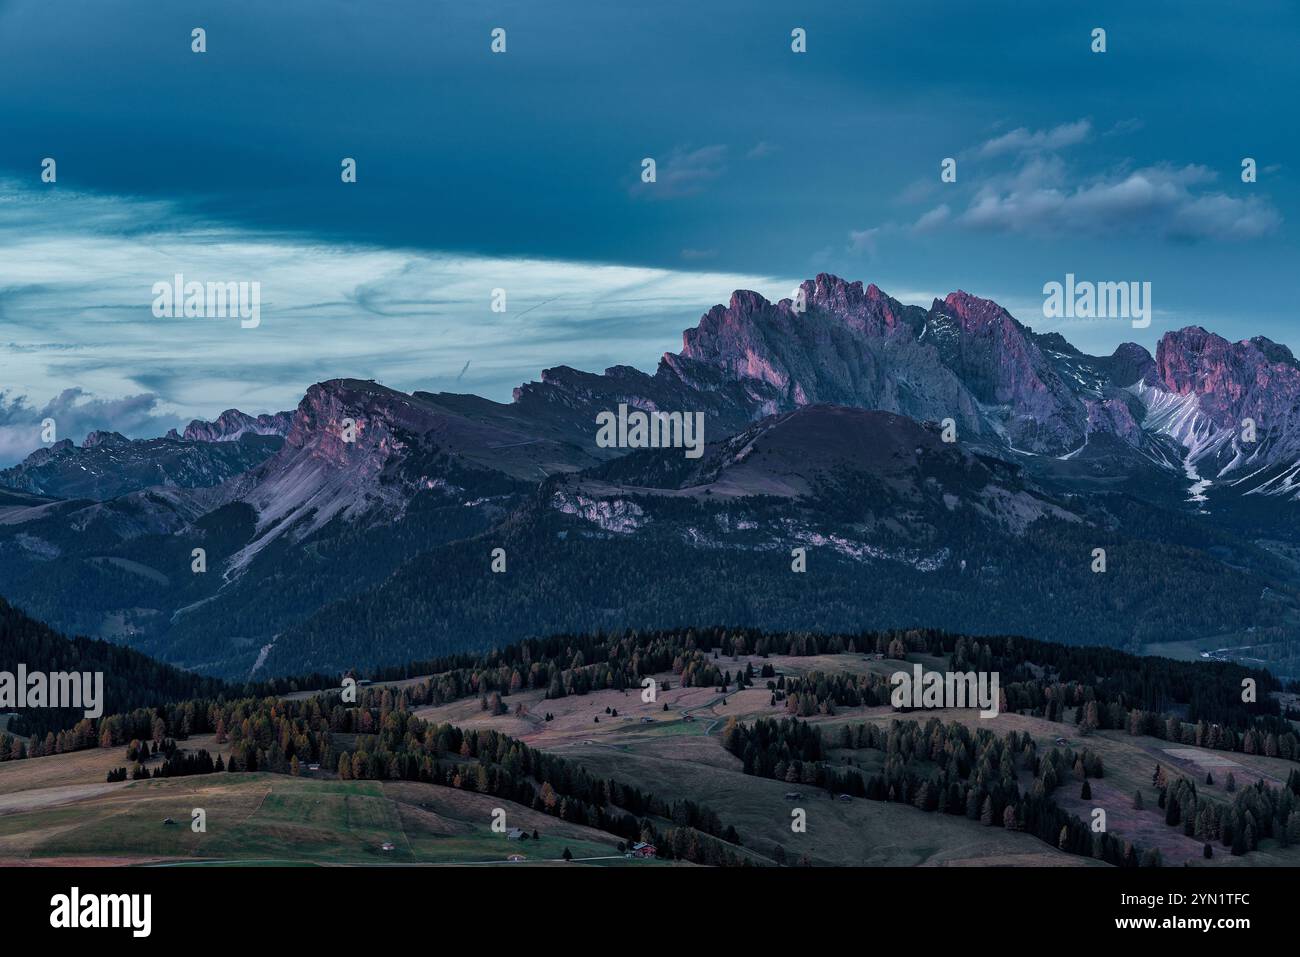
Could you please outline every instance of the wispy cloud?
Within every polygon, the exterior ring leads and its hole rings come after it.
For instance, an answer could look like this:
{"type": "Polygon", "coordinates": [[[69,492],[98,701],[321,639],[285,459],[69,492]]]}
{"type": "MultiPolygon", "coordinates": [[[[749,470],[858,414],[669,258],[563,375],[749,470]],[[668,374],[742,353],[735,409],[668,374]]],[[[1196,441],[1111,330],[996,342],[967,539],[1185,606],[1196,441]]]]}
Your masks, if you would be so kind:
{"type": "Polygon", "coordinates": [[[292,408],[310,383],[338,376],[372,377],[394,388],[469,391],[507,402],[513,387],[558,364],[597,370],[621,362],[652,370],[662,352],[678,346],[681,331],[737,288],[750,288],[775,299],[789,294],[798,277],[678,270],[328,244],[289,235],[267,236],[194,220],[179,207],[64,191],[41,193],[0,182],[0,343],[0,388],[7,392],[4,422],[26,437],[1,455],[35,448],[31,425],[43,418],[53,395],[62,395],[60,434],[78,440],[92,427],[145,436],[233,406],[255,413],[292,408]],[[197,281],[256,281],[262,285],[261,325],[253,330],[227,320],[154,318],[151,286],[178,273],[197,281]],[[506,312],[491,312],[492,291],[506,290],[506,312]]]}
{"type": "Polygon", "coordinates": [[[878,250],[878,242],[882,234],[888,227],[871,227],[866,229],[850,231],[849,236],[849,248],[851,252],[860,253],[865,253],[870,257],[874,258],[878,250]]]}
{"type": "Polygon", "coordinates": [[[670,199],[695,195],[701,192],[707,184],[718,179],[724,173],[727,150],[726,145],[712,145],[693,149],[677,146],[664,158],[656,158],[656,182],[648,183],[641,181],[641,168],[638,163],[636,174],[637,178],[632,188],[634,195],[654,199],[670,199]]]}
{"type": "Polygon", "coordinates": [[[936,229],[947,223],[951,216],[951,208],[946,204],[942,204],[922,214],[912,226],[914,232],[924,232],[936,229]]]}
{"type": "Polygon", "coordinates": [[[1227,241],[1255,239],[1272,233],[1281,223],[1281,215],[1264,201],[1254,197],[1243,198],[1200,189],[1215,180],[1213,172],[1203,166],[1191,165],[1182,167],[1158,166],[1099,176],[1072,186],[1060,180],[1035,182],[1036,177],[983,187],[956,222],[971,229],[1040,235],[1085,235],[1150,234],[1175,241],[1222,240],[1227,241]]]}
{"type": "Polygon", "coordinates": [[[1140,131],[1145,128],[1145,122],[1139,118],[1134,117],[1120,120],[1104,133],[1103,136],[1110,137],[1124,135],[1140,131]]]}
{"type": "Polygon", "coordinates": [[[1048,129],[1033,131],[1022,127],[988,140],[981,144],[976,151],[977,156],[986,158],[1037,151],[1055,151],[1084,142],[1092,135],[1092,122],[1085,118],[1048,129]]]}
{"type": "MultiPolygon", "coordinates": [[[[1068,149],[1092,139],[1093,123],[1086,118],[1044,129],[1018,128],[985,141],[964,153],[964,164],[974,164],[974,174],[963,168],[963,183],[978,184],[963,210],[944,202],[918,214],[909,231],[921,235],[944,225],[973,231],[1040,236],[1152,236],[1174,242],[1219,241],[1229,242],[1253,240],[1275,233],[1283,217],[1263,196],[1237,195],[1215,189],[1217,174],[1203,165],[1138,164],[1124,160],[1105,169],[1086,170],[1086,158],[1066,161],[1068,149]]],[[[899,200],[923,201],[933,194],[934,186],[911,185],[899,200]]],[[[1130,119],[1113,124],[1106,137],[1141,130],[1141,121],[1130,119]]]]}

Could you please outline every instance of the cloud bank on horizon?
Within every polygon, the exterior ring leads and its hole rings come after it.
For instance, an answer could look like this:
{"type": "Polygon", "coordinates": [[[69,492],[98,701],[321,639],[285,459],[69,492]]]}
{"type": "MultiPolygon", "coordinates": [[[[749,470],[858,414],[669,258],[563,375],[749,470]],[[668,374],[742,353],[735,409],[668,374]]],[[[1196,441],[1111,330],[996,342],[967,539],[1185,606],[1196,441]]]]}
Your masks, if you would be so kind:
{"type": "Polygon", "coordinates": [[[145,436],[235,406],[254,413],[291,407],[310,383],[338,375],[377,379],[396,388],[476,392],[500,400],[549,365],[650,367],[702,313],[740,287],[779,299],[799,280],[823,271],[874,282],[901,301],[924,304],[958,287],[999,301],[1024,322],[1099,354],[1130,338],[1151,347],[1162,331],[1196,322],[1232,339],[1261,334],[1295,345],[1290,307],[1300,290],[1293,224],[1300,213],[1290,160],[1299,144],[1288,97],[1300,83],[1290,45],[1300,14],[1285,2],[1257,4],[1252,24],[1213,3],[1096,4],[1075,16],[1040,18],[1010,0],[963,8],[845,9],[842,4],[718,3],[621,10],[586,0],[555,10],[508,3],[489,9],[291,1],[268,8],[237,0],[210,11],[74,0],[57,19],[34,1],[10,0],[0,6],[0,462],[35,448],[33,426],[55,409],[77,440],[92,427],[145,436]],[[1140,334],[1121,321],[1043,319],[1042,286],[1069,273],[1088,279],[1152,282],[1156,321],[1140,334]],[[156,318],[150,311],[152,285],[180,273],[193,280],[260,282],[264,320],[256,330],[219,320],[156,318]],[[1089,30],[1107,27],[1107,53],[1089,51],[1089,30]],[[508,53],[490,53],[490,30],[508,29],[508,53]],[[41,183],[41,158],[58,158],[58,182],[41,183]],[[340,182],[340,158],[357,158],[357,183],[340,182]],[[207,29],[207,53],[191,53],[190,30],[207,29]],[[1257,160],[1258,182],[1239,180],[1243,156],[1257,160]],[[807,30],[807,53],[791,52],[790,30],[807,30]],[[643,158],[656,158],[657,182],[641,182],[643,158]],[[956,182],[941,182],[940,162],[956,159],[956,182]],[[492,289],[506,289],[506,311],[490,310],[492,289]],[[1257,55],[1246,63],[1234,54],[1246,36],[1257,55]]]}
{"type": "Polygon", "coordinates": [[[181,216],[162,205],[66,193],[34,198],[0,184],[0,461],[12,461],[38,446],[42,419],[55,416],[62,436],[79,441],[92,428],[111,428],[131,436],[155,435],[234,406],[253,413],[293,409],[310,383],[336,377],[373,378],[397,389],[472,392],[508,402],[512,388],[559,363],[602,369],[623,362],[653,367],[659,356],[723,289],[752,288],[774,299],[791,294],[795,279],[341,245],[198,223],[176,228],[181,216]],[[157,318],[152,311],[154,283],[171,282],[178,272],[189,282],[258,281],[263,321],[254,329],[228,318],[157,318]],[[505,312],[493,312],[493,290],[505,290],[505,312]],[[52,383],[58,394],[45,402],[52,383]]]}

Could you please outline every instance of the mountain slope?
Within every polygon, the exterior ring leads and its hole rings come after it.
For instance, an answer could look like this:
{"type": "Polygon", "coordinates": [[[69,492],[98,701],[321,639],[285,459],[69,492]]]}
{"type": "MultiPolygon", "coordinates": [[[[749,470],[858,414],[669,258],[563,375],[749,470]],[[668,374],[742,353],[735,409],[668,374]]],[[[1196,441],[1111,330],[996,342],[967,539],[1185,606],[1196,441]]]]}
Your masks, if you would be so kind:
{"type": "Polygon", "coordinates": [[[23,462],[0,472],[0,485],[38,495],[104,501],[149,487],[199,488],[216,485],[251,468],[268,458],[281,444],[279,436],[250,434],[218,441],[190,438],[188,428],[186,439],[173,437],[133,440],[114,432],[91,432],[80,447],[65,439],[30,454],[23,462]]]}
{"type": "Polygon", "coordinates": [[[1232,343],[1199,327],[1189,327],[1164,335],[1158,347],[1154,366],[1133,389],[1148,408],[1143,427],[1171,436],[1187,451],[1183,463],[1190,479],[1219,482],[1240,493],[1282,496],[1293,500],[1300,499],[1300,364],[1286,347],[1261,337],[1232,343]]]}
{"type": "MultiPolygon", "coordinates": [[[[596,457],[540,433],[528,433],[509,414],[460,397],[409,396],[369,382],[337,380],[313,386],[301,402],[279,450],[248,471],[208,489],[151,488],[103,502],[39,501],[7,508],[0,529],[0,589],[62,628],[125,641],[190,667],[246,675],[281,628],[323,605],[378,581],[416,553],[443,542],[481,532],[503,518],[550,472],[593,463],[596,457]],[[205,570],[195,571],[195,548],[204,549],[205,570]]],[[[251,440],[246,434],[239,441],[208,444],[231,449],[251,440]]]]}
{"type": "Polygon", "coordinates": [[[1063,641],[1135,648],[1173,634],[1200,635],[1246,626],[1276,637],[1294,619],[1300,598],[1269,554],[1206,531],[1197,517],[1154,510],[1126,496],[1060,499],[1036,486],[1020,467],[945,444],[935,432],[899,416],[840,407],[814,406],[763,420],[743,433],[711,445],[697,462],[675,450],[644,450],[581,472],[555,476],[506,521],[474,539],[448,544],[418,556],[382,582],[323,608],[279,636],[264,663],[271,674],[297,665],[323,669],[500,645],[523,637],[571,630],[666,627],[710,620],[740,627],[775,621],[788,628],[849,630],[919,624],[991,634],[1012,629],[1063,641]],[[1093,548],[1108,552],[1108,572],[1092,572],[1093,548]],[[490,553],[498,547],[508,556],[505,573],[493,572],[490,553]],[[803,572],[792,549],[803,549],[803,572]]]}
{"type": "MultiPolygon", "coordinates": [[[[227,690],[224,683],[173,668],[129,649],[80,637],[66,638],[0,598],[0,672],[15,673],[19,665],[24,665],[28,672],[100,672],[103,676],[102,714],[107,715],[205,696],[214,696],[227,690]]],[[[83,718],[84,710],[40,708],[17,709],[18,718],[6,728],[11,733],[43,737],[48,732],[69,728],[83,718]]]]}
{"type": "Polygon", "coordinates": [[[901,304],[876,288],[821,274],[777,304],[744,290],[707,312],[651,375],[620,365],[598,375],[558,366],[502,404],[468,395],[399,392],[370,381],[339,379],[312,385],[294,412],[254,418],[233,410],[187,429],[188,439],[128,440],[102,435],[74,455],[105,462],[103,480],[125,491],[101,502],[13,492],[0,501],[0,591],[61,628],[129,642],[171,661],[221,674],[272,674],[424,656],[555,629],[585,630],[702,620],[837,629],[925,623],[974,631],[1012,631],[1134,648],[1172,638],[1246,648],[1299,645],[1300,523],[1295,522],[1291,476],[1299,470],[1300,368],[1286,348],[1262,339],[1233,344],[1196,329],[1166,334],[1155,356],[1130,343],[1103,357],[1084,355],[1056,333],[1035,333],[994,302],[959,291],[925,308],[901,304]],[[697,460],[676,449],[605,448],[596,443],[597,416],[619,408],[703,415],[706,449],[697,460]],[[192,446],[217,459],[263,441],[276,449],[223,480],[139,487],[148,478],[133,450],[192,446]],[[491,548],[506,547],[510,572],[490,572],[491,548]],[[790,572],[794,547],[808,548],[809,573],[790,572]],[[1093,549],[1106,548],[1112,572],[1090,572],[1093,549]],[[1253,415],[1259,432],[1253,448],[1238,426],[1253,415]]]}
{"type": "Polygon", "coordinates": [[[901,304],[876,288],[822,274],[800,285],[801,308],[790,298],[772,304],[755,292],[741,291],[704,314],[698,326],[684,333],[682,352],[665,354],[653,376],[620,366],[598,376],[561,367],[516,390],[516,405],[528,415],[573,429],[576,441],[591,444],[596,414],[624,403],[636,409],[702,411],[710,438],[729,435],[766,416],[822,402],[898,413],[920,421],[953,421],[962,442],[1021,460],[1029,469],[1064,479],[1081,470],[1055,464],[1082,458],[1089,477],[1111,477],[1159,487],[1159,496],[1204,502],[1198,467],[1217,481],[1211,497],[1223,492],[1300,497],[1300,366],[1287,348],[1262,337],[1233,344],[1195,327],[1165,334],[1154,358],[1140,345],[1125,342],[1111,356],[1085,356],[1058,334],[1037,334],[996,303],[960,291],[933,302],[929,310],[901,304]],[[1237,434],[1247,416],[1259,427],[1258,442],[1244,443],[1237,434]]]}

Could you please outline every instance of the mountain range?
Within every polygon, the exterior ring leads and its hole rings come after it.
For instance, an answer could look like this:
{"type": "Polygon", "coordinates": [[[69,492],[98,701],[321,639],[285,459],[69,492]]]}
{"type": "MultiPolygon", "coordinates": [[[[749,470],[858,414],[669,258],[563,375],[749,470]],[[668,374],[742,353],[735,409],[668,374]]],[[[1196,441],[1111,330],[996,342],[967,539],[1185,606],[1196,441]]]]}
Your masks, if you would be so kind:
{"type": "Polygon", "coordinates": [[[1260,337],[1233,343],[1195,326],[1165,333],[1154,354],[1131,342],[1102,357],[1084,355],[1058,334],[1037,334],[994,302],[958,291],[926,308],[899,303],[875,287],[822,274],[776,304],[745,290],[709,310],[652,374],[618,365],[596,375],[561,366],[518,388],[509,404],[461,394],[403,393],[370,381],[339,379],[311,385],[295,411],[254,417],[235,410],[153,440],[101,433],[39,449],[0,477],[0,594],[59,629],[128,643],[175,664],[232,678],[382,664],[504,644],[542,632],[707,624],[841,630],[921,625],[1149,650],[1226,654],[1295,674],[1300,656],[1300,365],[1287,347],[1260,337]],[[703,454],[597,442],[598,416],[618,409],[703,416],[703,454]]]}

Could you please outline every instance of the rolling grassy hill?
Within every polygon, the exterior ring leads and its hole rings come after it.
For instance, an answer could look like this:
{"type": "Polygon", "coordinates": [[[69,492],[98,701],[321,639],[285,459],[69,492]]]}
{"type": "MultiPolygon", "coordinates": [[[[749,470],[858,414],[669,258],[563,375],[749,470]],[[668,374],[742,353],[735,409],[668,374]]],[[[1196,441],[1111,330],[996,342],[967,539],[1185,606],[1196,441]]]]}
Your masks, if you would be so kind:
{"type": "MultiPolygon", "coordinates": [[[[604,866],[627,864],[613,835],[565,822],[497,798],[434,785],[411,782],[345,781],[257,773],[209,775],[125,783],[90,793],[76,803],[31,807],[41,795],[32,794],[26,809],[0,814],[0,864],[55,863],[210,865],[218,864],[409,865],[504,863],[509,855],[522,854],[527,865],[559,861],[566,847],[578,862],[604,866]],[[539,831],[540,840],[513,841],[491,829],[494,809],[503,808],[507,826],[539,831]],[[206,833],[195,833],[189,824],[195,807],[206,811],[206,833]]],[[[0,790],[9,786],[8,776],[0,773],[0,790]]],[[[59,763],[66,755],[33,761],[59,763]]]]}
{"type": "MultiPolygon", "coordinates": [[[[632,863],[618,853],[618,836],[486,794],[412,780],[340,780],[331,767],[297,776],[262,771],[107,784],[106,772],[125,763],[121,749],[113,747],[0,763],[0,861],[33,863],[88,860],[107,863],[491,864],[520,852],[530,864],[558,859],[564,848],[599,865],[632,863]],[[539,830],[542,841],[511,842],[491,828],[493,809],[504,808],[508,826],[539,830]],[[207,811],[207,833],[190,831],[191,810],[207,811]]],[[[640,688],[606,688],[551,698],[540,688],[516,690],[499,714],[474,693],[441,704],[416,707],[413,717],[471,732],[499,731],[537,751],[558,756],[598,779],[615,779],[668,802],[689,801],[706,806],[739,832],[749,862],[852,866],[1106,866],[1088,857],[1066,853],[1028,833],[985,825],[962,816],[928,813],[908,804],[858,798],[843,801],[820,787],[746,775],[740,759],[721,746],[725,723],[787,717],[786,706],[761,682],[742,690],[682,685],[675,672],[659,672],[655,701],[643,701],[640,688]],[[806,812],[806,831],[791,830],[794,809],[806,812]]],[[[841,726],[932,718],[994,733],[1028,735],[1043,754],[1061,739],[1101,756],[1106,774],[1092,780],[1092,799],[1080,799],[1080,781],[1064,780],[1054,796],[1061,809],[1085,821],[1096,807],[1106,810],[1109,834],[1159,851],[1165,864],[1203,866],[1300,865],[1300,847],[1267,837],[1251,853],[1236,857],[1217,844],[1211,861],[1201,858],[1202,843],[1165,824],[1151,776],[1158,765],[1171,781],[1183,775],[1197,783],[1200,799],[1228,805],[1227,774],[1233,773],[1238,791],[1256,782],[1283,788],[1296,762],[1257,754],[1199,748],[1117,730],[1082,732],[1071,721],[1009,711],[984,720],[973,710],[935,710],[903,716],[880,705],[838,707],[803,718],[833,743],[841,726]],[[1145,810],[1132,808],[1137,791],[1143,794],[1145,810]]],[[[904,659],[847,654],[721,656],[715,663],[733,673],[768,666],[779,680],[828,675],[884,676],[917,662],[932,670],[946,667],[945,658],[913,652],[904,659]]],[[[826,762],[877,773],[887,760],[882,751],[831,747],[826,762]]],[[[181,744],[229,757],[229,749],[203,734],[181,744]]],[[[420,680],[406,677],[368,690],[410,693],[420,680]]],[[[336,747],[353,748],[374,735],[337,733],[336,747]]],[[[1021,788],[1028,792],[1034,778],[1021,770],[1021,788]]],[[[288,696],[301,705],[307,693],[288,696]]]]}

